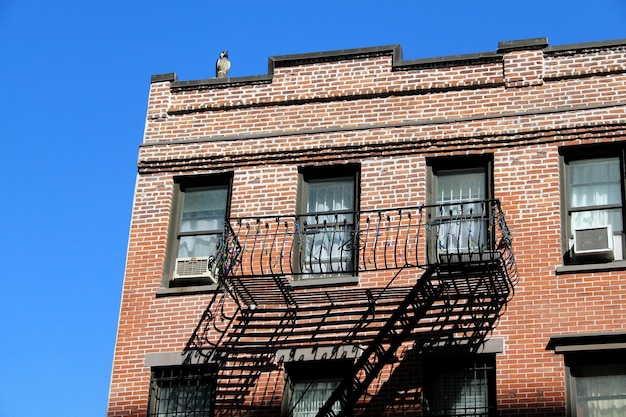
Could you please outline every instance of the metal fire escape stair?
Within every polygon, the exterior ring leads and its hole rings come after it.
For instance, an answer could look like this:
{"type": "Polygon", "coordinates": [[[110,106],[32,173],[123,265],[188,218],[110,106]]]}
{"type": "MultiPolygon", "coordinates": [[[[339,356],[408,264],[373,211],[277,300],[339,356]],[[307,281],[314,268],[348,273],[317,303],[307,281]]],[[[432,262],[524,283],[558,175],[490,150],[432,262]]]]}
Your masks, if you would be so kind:
{"type": "Polygon", "coordinates": [[[416,325],[434,303],[444,289],[439,285],[434,285],[431,279],[437,269],[436,265],[432,265],[424,273],[384,325],[378,334],[372,341],[355,363],[351,375],[344,378],[318,412],[317,417],[327,416],[334,417],[345,416],[353,407],[382,369],[394,356],[398,348],[407,338],[416,325]],[[341,404],[340,412],[335,412],[334,408],[336,404],[341,404]]]}
{"type": "Polygon", "coordinates": [[[332,352],[325,358],[337,360],[337,344],[352,347],[357,354],[351,370],[320,409],[316,417],[343,417],[353,412],[360,399],[385,366],[395,361],[398,348],[411,341],[418,352],[441,346],[478,345],[493,328],[512,292],[517,273],[513,255],[510,249],[511,240],[498,203],[488,202],[485,206],[485,223],[490,231],[501,235],[499,239],[486,241],[487,250],[457,256],[451,252],[447,259],[421,261],[416,258],[426,235],[435,233],[436,229],[423,222],[421,213],[429,209],[423,206],[411,208],[417,215],[406,215],[407,209],[398,210],[402,215],[374,214],[361,222],[368,227],[358,231],[360,246],[359,264],[362,271],[397,270],[394,278],[383,288],[359,287],[317,288],[310,290],[291,285],[293,260],[288,257],[299,235],[297,222],[275,218],[236,221],[241,231],[236,232],[227,224],[222,250],[219,279],[221,298],[214,296],[186,347],[186,351],[209,352],[204,359],[218,366],[215,409],[218,415],[252,415],[256,410],[258,393],[253,391],[262,373],[280,369],[286,353],[300,350],[332,352]],[[404,275],[397,284],[393,282],[399,275],[424,268],[421,276],[404,275]],[[230,309],[224,309],[224,303],[230,303],[230,309]],[[375,255],[381,252],[382,262],[375,255]],[[222,326],[215,325],[220,317],[222,326]]]}
{"type": "MultiPolygon", "coordinates": [[[[265,347],[258,347],[253,350],[239,347],[238,340],[242,334],[238,332],[232,332],[228,338],[224,340],[220,350],[220,356],[217,361],[218,369],[216,384],[215,403],[216,415],[232,416],[241,415],[247,415],[247,410],[255,405],[246,405],[246,398],[250,396],[257,380],[263,373],[278,369],[275,360],[275,345],[281,336],[281,332],[276,332],[267,339],[265,347]]],[[[251,313],[244,311],[239,319],[245,321],[250,319],[251,313]]],[[[285,313],[283,320],[290,321],[289,315],[285,313]]]]}
{"type": "Polygon", "coordinates": [[[188,352],[195,352],[195,356],[202,362],[211,364],[217,369],[214,399],[214,407],[217,415],[229,416],[244,415],[255,405],[246,404],[246,399],[251,393],[256,381],[263,373],[277,369],[275,361],[276,346],[291,326],[293,322],[293,302],[287,293],[282,292],[284,286],[280,284],[284,277],[268,277],[258,280],[255,284],[246,286],[236,277],[230,277],[225,274],[220,277],[219,284],[221,291],[215,292],[185,349],[188,352]],[[266,334],[263,344],[250,348],[242,339],[256,311],[256,303],[277,303],[283,304],[275,317],[274,331],[266,334]],[[225,312],[225,304],[229,301],[233,301],[235,305],[233,312],[225,312]],[[216,341],[210,342],[207,333],[216,333],[221,335],[216,341]]]}

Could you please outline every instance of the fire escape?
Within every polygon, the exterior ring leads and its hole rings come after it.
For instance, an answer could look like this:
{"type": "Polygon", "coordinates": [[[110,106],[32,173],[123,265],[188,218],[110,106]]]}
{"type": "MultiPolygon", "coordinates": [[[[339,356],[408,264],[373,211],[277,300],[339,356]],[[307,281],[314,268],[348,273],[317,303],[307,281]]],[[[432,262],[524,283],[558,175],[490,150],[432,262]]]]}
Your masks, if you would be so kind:
{"type": "Polygon", "coordinates": [[[351,348],[355,360],[351,370],[317,413],[317,417],[354,415],[360,400],[385,366],[395,360],[400,345],[411,343],[417,353],[447,346],[461,346],[468,350],[477,349],[495,326],[513,292],[517,274],[510,235],[498,200],[486,200],[433,206],[419,206],[367,211],[283,216],[232,218],[227,221],[223,240],[212,265],[220,291],[215,293],[187,345],[186,351],[218,368],[214,408],[217,415],[251,415],[262,395],[253,391],[264,372],[270,374],[299,349],[305,348],[327,359],[338,358],[351,348]],[[349,276],[365,276],[369,274],[390,277],[385,284],[323,287],[296,285],[307,281],[349,276]]]}

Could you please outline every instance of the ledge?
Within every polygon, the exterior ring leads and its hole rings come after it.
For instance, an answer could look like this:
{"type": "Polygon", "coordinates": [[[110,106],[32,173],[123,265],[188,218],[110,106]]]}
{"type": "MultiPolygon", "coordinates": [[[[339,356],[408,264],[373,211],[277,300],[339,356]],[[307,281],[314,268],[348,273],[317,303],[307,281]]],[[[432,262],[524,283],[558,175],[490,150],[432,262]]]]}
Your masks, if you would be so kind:
{"type": "Polygon", "coordinates": [[[175,296],[190,295],[203,294],[207,294],[215,292],[218,288],[218,284],[211,284],[207,285],[186,286],[176,287],[162,287],[157,290],[156,295],[158,297],[175,296]]]}
{"type": "Polygon", "coordinates": [[[169,73],[152,75],[151,79],[151,83],[169,82],[173,82],[177,81],[177,77],[176,73],[171,72],[173,73],[169,73]]]}
{"type": "Polygon", "coordinates": [[[552,350],[556,353],[607,350],[620,349],[626,349],[626,332],[613,332],[611,333],[585,333],[561,335],[557,335],[551,336],[545,350],[552,350]]]}
{"type": "Polygon", "coordinates": [[[502,54],[495,52],[484,52],[480,53],[475,53],[436,57],[432,58],[424,58],[406,61],[401,62],[394,66],[395,69],[407,71],[408,70],[414,70],[426,68],[436,68],[451,67],[461,65],[478,65],[487,62],[501,62],[503,59],[502,54]]]}
{"type": "Polygon", "coordinates": [[[276,362],[281,363],[287,362],[308,361],[323,360],[346,359],[356,359],[362,354],[363,348],[357,345],[318,346],[312,345],[313,346],[290,348],[278,349],[276,353],[276,362]]]}
{"type": "Polygon", "coordinates": [[[325,277],[294,280],[290,283],[291,287],[295,289],[314,287],[336,286],[347,285],[356,285],[359,281],[358,276],[348,275],[350,276],[343,276],[325,277]]]}
{"type": "Polygon", "coordinates": [[[518,50],[526,50],[543,49],[548,47],[548,39],[545,37],[541,37],[539,38],[534,38],[521,40],[507,41],[503,41],[498,43],[498,53],[505,53],[518,50]]]}
{"type": "MultiPolygon", "coordinates": [[[[464,343],[460,343],[453,347],[435,344],[427,354],[427,356],[435,358],[440,357],[447,357],[456,354],[465,354],[470,352],[470,345],[466,342],[464,343]]],[[[471,350],[472,353],[477,354],[501,354],[505,353],[505,339],[501,337],[495,337],[484,340],[475,350],[471,350]]]]}
{"type": "MultiPolygon", "coordinates": [[[[295,280],[290,283],[290,285],[293,289],[316,288],[333,286],[356,285],[359,281],[358,276],[348,275],[350,276],[340,276],[328,277],[312,278],[301,280],[295,280]]],[[[217,284],[210,284],[208,285],[201,285],[174,287],[162,287],[157,290],[156,295],[158,297],[178,296],[204,294],[210,294],[215,292],[219,289],[217,284]]]]}
{"type": "Polygon", "coordinates": [[[188,365],[202,365],[215,362],[214,360],[207,362],[206,358],[212,354],[212,350],[208,349],[202,349],[200,350],[176,352],[149,353],[145,355],[144,363],[146,367],[166,367],[188,365]]]}
{"type": "Polygon", "coordinates": [[[272,82],[273,77],[270,75],[259,75],[257,76],[250,76],[230,78],[217,78],[215,77],[201,80],[187,81],[173,81],[170,88],[174,91],[195,90],[222,88],[241,85],[245,85],[268,84],[272,82]]]}
{"type": "Polygon", "coordinates": [[[273,74],[274,67],[284,67],[323,62],[333,62],[348,59],[353,59],[361,57],[366,57],[380,55],[392,54],[394,63],[402,61],[402,54],[401,45],[395,45],[383,46],[336,50],[321,52],[307,53],[277,56],[273,56],[269,58],[268,70],[269,74],[273,74]]]}
{"type": "Polygon", "coordinates": [[[570,52],[583,50],[588,49],[603,49],[617,47],[622,46],[626,46],[626,38],[613,40],[592,42],[551,46],[546,48],[545,51],[547,53],[570,52]]]}
{"type": "Polygon", "coordinates": [[[617,261],[604,263],[586,264],[582,264],[560,265],[555,268],[555,273],[558,275],[579,273],[592,272],[604,272],[622,270],[626,270],[626,260],[617,261]]]}

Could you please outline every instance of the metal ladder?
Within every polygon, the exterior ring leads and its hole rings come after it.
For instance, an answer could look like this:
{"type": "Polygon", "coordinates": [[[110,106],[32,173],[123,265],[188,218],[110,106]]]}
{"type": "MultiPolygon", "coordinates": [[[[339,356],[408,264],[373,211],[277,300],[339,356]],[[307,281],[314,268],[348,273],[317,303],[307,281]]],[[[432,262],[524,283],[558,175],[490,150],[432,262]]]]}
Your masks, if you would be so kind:
{"type": "Polygon", "coordinates": [[[420,320],[437,300],[442,288],[434,285],[431,279],[437,269],[437,265],[431,265],[423,274],[377,335],[363,352],[354,365],[351,373],[342,380],[318,412],[316,417],[345,417],[385,366],[395,354],[400,345],[404,342],[420,320]],[[341,407],[339,411],[332,409],[339,403],[341,407]]]}

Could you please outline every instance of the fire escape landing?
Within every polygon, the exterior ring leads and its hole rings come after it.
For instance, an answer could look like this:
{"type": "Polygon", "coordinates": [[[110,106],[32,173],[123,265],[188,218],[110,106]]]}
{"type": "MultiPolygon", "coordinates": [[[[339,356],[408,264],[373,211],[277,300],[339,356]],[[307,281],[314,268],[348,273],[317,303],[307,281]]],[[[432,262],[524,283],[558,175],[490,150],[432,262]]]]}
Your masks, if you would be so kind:
{"type": "Polygon", "coordinates": [[[222,415],[248,415],[256,406],[251,394],[259,375],[278,369],[281,361],[296,360],[293,356],[298,349],[306,348],[329,359],[339,359],[350,348],[355,359],[351,372],[345,377],[319,412],[318,416],[344,416],[354,412],[359,400],[384,367],[396,359],[396,352],[402,344],[411,343],[418,352],[449,346],[461,346],[471,351],[478,348],[495,326],[513,292],[517,277],[516,263],[511,248],[511,238],[499,203],[496,199],[443,205],[407,207],[373,211],[322,213],[293,216],[235,218],[227,220],[223,239],[213,265],[221,291],[215,293],[186,347],[200,359],[218,365],[215,410],[222,415]],[[384,286],[306,287],[307,280],[366,274],[385,270],[391,278],[384,286]]]}

